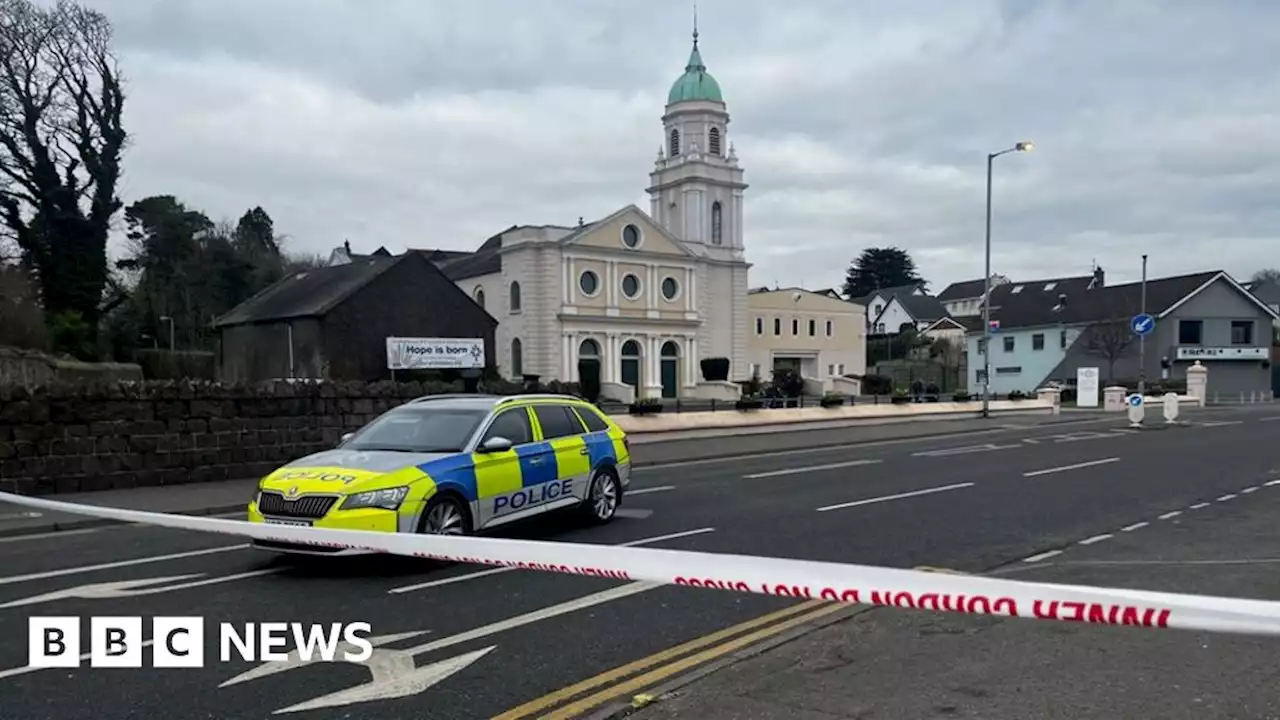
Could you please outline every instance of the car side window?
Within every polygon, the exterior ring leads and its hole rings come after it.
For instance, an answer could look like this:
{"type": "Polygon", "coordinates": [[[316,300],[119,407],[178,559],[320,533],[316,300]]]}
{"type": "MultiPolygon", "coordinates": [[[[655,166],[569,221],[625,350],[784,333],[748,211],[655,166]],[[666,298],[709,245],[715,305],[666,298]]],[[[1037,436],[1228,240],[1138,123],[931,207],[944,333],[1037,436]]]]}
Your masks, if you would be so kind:
{"type": "Polygon", "coordinates": [[[586,426],[588,432],[603,432],[609,429],[607,424],[596,411],[583,407],[577,407],[573,409],[586,426]]]}
{"type": "Polygon", "coordinates": [[[511,441],[514,446],[533,442],[532,428],[525,408],[515,408],[501,413],[495,418],[482,439],[481,444],[495,437],[502,437],[511,441]]]}
{"type": "Polygon", "coordinates": [[[581,435],[584,431],[581,424],[567,406],[546,404],[532,406],[541,427],[544,440],[550,440],[555,438],[581,435]]]}

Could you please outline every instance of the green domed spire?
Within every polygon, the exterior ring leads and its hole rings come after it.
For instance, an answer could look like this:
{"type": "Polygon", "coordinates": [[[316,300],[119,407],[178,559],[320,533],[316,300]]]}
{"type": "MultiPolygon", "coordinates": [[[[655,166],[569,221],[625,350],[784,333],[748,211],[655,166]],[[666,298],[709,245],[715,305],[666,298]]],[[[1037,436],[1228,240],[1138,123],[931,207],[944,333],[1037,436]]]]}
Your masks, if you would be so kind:
{"type": "Polygon", "coordinates": [[[693,47],[683,75],[672,85],[668,98],[668,104],[689,101],[710,101],[724,103],[719,83],[706,70],[698,48],[698,34],[695,23],[693,34],[693,47]]]}

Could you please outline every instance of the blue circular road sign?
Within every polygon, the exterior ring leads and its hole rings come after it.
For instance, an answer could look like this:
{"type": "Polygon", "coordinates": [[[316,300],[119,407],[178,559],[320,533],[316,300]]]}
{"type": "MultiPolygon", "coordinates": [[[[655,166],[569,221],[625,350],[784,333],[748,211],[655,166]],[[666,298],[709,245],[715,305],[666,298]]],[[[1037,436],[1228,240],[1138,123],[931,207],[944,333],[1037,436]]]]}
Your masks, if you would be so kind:
{"type": "Polygon", "coordinates": [[[1155,318],[1149,314],[1142,313],[1135,316],[1131,319],[1131,328],[1134,333],[1141,336],[1148,334],[1154,330],[1155,326],[1155,318]]]}
{"type": "Polygon", "coordinates": [[[1132,407],[1138,407],[1142,406],[1144,401],[1142,396],[1138,394],[1132,394],[1127,399],[1127,404],[1132,407]]]}

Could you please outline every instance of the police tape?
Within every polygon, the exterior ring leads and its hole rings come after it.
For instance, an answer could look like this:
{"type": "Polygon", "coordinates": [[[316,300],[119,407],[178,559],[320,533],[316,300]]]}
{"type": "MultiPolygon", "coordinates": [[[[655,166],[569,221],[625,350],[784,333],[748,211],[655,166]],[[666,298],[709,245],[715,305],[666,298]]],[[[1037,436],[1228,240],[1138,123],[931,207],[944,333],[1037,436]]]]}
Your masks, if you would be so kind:
{"type": "Polygon", "coordinates": [[[493,538],[404,534],[263,524],[78,504],[0,493],[0,500],[36,509],[335,550],[351,550],[671,585],[888,607],[1146,628],[1165,628],[1262,635],[1280,635],[1280,602],[1032,582],[838,563],[686,551],[493,538]]]}

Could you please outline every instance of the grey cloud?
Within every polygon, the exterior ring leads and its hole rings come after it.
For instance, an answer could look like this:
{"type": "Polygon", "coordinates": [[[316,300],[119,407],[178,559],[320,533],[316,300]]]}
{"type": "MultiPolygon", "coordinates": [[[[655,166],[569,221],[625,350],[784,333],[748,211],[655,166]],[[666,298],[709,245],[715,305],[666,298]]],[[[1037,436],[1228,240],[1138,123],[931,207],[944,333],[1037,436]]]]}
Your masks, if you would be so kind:
{"type": "MultiPolygon", "coordinates": [[[[1219,266],[1243,275],[1274,261],[1280,185],[1280,72],[1272,58],[1280,42],[1280,6],[1262,2],[1023,0],[881,2],[837,0],[701,0],[704,57],[724,89],[733,117],[731,134],[748,175],[747,237],[754,282],[837,285],[850,258],[869,243],[909,248],[935,286],[981,274],[985,154],[1026,138],[1037,141],[1036,153],[997,160],[994,240],[997,270],[1023,276],[1086,273],[1094,257],[1120,279],[1136,277],[1139,254],[1152,253],[1152,272],[1174,273],[1219,266]]],[[[166,191],[227,216],[263,203],[300,248],[320,251],[350,237],[354,244],[467,247],[512,223],[569,223],[645,199],[642,192],[659,142],[662,104],[688,53],[691,2],[620,3],[459,0],[217,0],[93,0],[113,18],[132,82],[129,116],[137,143],[129,158],[130,196],[166,191]]]]}

